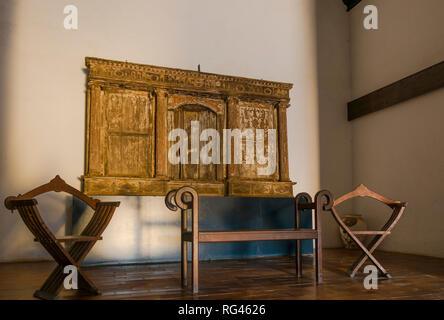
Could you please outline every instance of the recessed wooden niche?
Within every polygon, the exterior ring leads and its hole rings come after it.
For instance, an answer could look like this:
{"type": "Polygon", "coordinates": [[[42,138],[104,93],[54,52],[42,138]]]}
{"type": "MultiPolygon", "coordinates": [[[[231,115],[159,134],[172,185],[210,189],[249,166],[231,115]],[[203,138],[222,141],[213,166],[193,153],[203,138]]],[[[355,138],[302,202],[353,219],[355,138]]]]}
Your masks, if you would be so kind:
{"type": "MultiPolygon", "coordinates": [[[[286,109],[289,105],[289,94],[292,84],[260,80],[109,60],[86,57],[88,71],[86,147],[85,172],[83,179],[84,192],[93,195],[150,195],[163,196],[170,190],[186,185],[195,187],[200,195],[217,196],[246,196],[285,197],[293,196],[293,182],[289,180],[286,109]],[[220,163],[202,164],[173,164],[168,161],[168,150],[176,141],[168,141],[168,134],[172,129],[181,128],[189,134],[191,121],[199,121],[199,130],[216,129],[221,138],[220,148],[222,156],[223,129],[265,129],[276,129],[276,169],[272,175],[258,175],[257,169],[266,165],[246,163],[245,154],[246,139],[242,138],[243,160],[242,164],[226,164],[220,158],[220,163]]],[[[267,133],[265,139],[265,154],[269,152],[267,133]]],[[[199,142],[201,148],[208,142],[199,142]]]]}

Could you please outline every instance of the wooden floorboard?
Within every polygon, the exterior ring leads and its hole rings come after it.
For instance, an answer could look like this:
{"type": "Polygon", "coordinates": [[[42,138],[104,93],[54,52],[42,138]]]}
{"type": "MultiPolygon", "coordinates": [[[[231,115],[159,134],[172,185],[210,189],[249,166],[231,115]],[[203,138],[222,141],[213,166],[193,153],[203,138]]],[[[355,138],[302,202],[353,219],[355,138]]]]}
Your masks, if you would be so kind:
{"type": "MultiPolygon", "coordinates": [[[[348,277],[346,272],[353,262],[360,254],[359,250],[327,249],[323,251],[325,256],[324,275],[324,283],[316,285],[314,279],[315,274],[310,257],[304,257],[303,278],[295,277],[295,264],[294,257],[285,257],[250,259],[222,260],[200,263],[200,292],[193,295],[189,289],[182,289],[179,283],[180,263],[119,265],[88,267],[84,269],[103,293],[98,296],[92,296],[74,291],[62,291],[59,299],[385,299],[444,299],[444,259],[396,253],[376,252],[376,256],[393,277],[389,280],[380,280],[378,290],[366,290],[363,286],[363,274],[359,274],[353,279],[348,277]]],[[[0,263],[0,299],[33,299],[33,292],[40,287],[55,265],[50,262],[35,262],[31,263],[0,263]]]]}

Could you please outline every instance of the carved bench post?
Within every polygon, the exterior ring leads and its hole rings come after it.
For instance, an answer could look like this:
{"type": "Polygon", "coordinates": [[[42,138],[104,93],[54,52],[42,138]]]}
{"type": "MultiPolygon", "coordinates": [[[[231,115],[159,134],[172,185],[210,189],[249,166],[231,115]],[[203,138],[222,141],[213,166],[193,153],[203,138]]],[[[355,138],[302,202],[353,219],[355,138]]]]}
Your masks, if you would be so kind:
{"type": "Polygon", "coordinates": [[[186,186],[176,190],[170,191],[167,195],[165,199],[166,206],[171,210],[176,211],[179,207],[181,210],[181,282],[182,286],[187,286],[187,264],[188,260],[187,249],[187,242],[191,242],[192,246],[192,281],[193,293],[198,293],[198,275],[199,253],[199,207],[198,209],[199,197],[197,191],[191,187],[186,186]],[[187,220],[187,211],[192,210],[191,232],[188,231],[187,220]]]}

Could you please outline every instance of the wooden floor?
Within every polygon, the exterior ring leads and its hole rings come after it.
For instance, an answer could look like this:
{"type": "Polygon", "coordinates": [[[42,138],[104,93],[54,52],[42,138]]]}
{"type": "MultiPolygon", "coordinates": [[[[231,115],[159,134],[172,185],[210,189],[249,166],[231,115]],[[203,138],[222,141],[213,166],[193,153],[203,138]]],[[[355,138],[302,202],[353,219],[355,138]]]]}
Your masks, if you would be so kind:
{"type": "MultiPolygon", "coordinates": [[[[157,264],[146,264],[92,267],[84,268],[90,277],[102,291],[101,296],[88,296],[75,291],[62,291],[60,299],[242,299],[421,299],[444,299],[444,259],[394,253],[377,252],[376,256],[392,275],[394,279],[380,280],[378,290],[366,290],[363,286],[363,274],[351,279],[346,274],[347,269],[359,254],[357,250],[327,249],[323,252],[325,257],[324,274],[324,282],[320,285],[315,285],[313,268],[309,256],[305,261],[303,278],[296,278],[294,257],[286,257],[200,262],[200,293],[194,295],[187,289],[182,289],[179,284],[179,263],[157,264]]],[[[0,264],[0,299],[33,299],[33,293],[43,283],[55,264],[50,262],[39,262],[37,263],[8,263],[0,264]]]]}

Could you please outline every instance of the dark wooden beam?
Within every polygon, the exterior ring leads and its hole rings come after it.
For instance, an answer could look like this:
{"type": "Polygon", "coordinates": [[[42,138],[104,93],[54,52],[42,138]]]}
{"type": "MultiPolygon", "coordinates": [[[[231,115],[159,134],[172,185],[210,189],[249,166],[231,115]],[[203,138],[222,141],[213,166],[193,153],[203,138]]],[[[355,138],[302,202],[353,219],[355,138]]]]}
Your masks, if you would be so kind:
{"type": "Polygon", "coordinates": [[[407,77],[366,95],[348,103],[348,120],[350,121],[371,113],[384,109],[410,99],[424,94],[440,88],[444,86],[444,61],[439,63],[407,77]]]}
{"type": "Polygon", "coordinates": [[[347,7],[347,11],[349,11],[359,3],[362,1],[360,0],[343,0],[343,2],[346,6],[347,7]]]}

